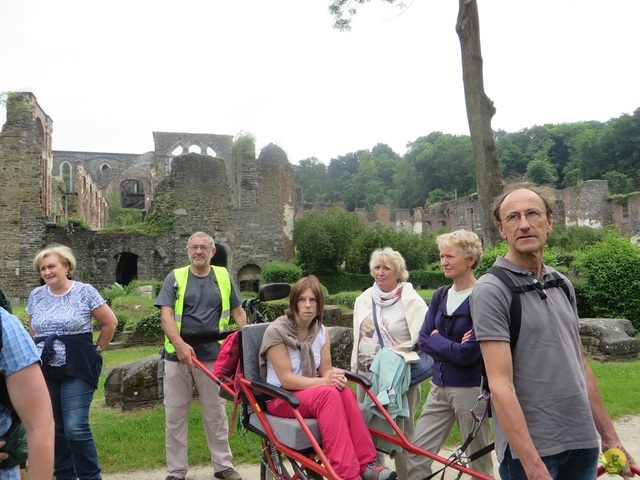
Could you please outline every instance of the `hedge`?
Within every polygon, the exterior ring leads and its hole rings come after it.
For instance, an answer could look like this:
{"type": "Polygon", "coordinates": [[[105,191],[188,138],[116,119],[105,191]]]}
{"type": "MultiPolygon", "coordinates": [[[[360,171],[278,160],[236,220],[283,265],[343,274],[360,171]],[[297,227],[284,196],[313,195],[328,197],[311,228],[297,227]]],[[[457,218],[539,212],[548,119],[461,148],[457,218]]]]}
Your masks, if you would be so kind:
{"type": "MultiPolygon", "coordinates": [[[[355,274],[342,272],[338,274],[328,275],[318,275],[319,279],[331,295],[341,292],[360,291],[365,290],[373,285],[373,277],[369,274],[355,274]]],[[[417,289],[435,289],[443,285],[452,283],[445,277],[443,272],[439,270],[430,271],[426,270],[414,270],[410,272],[408,281],[417,289]]]]}

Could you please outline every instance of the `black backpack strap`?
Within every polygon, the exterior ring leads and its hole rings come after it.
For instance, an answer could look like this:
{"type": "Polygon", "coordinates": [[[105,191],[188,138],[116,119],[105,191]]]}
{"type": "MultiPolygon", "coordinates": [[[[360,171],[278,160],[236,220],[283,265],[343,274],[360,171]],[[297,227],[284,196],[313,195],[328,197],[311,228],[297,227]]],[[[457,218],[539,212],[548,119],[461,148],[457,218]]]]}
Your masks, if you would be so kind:
{"type": "Polygon", "coordinates": [[[510,323],[509,327],[510,333],[510,347],[512,354],[515,349],[519,336],[521,324],[521,303],[519,294],[533,289],[533,286],[525,285],[518,286],[514,284],[512,280],[503,268],[492,266],[487,271],[498,278],[510,288],[513,293],[509,311],[510,319],[510,323]]]}
{"type": "Polygon", "coordinates": [[[561,288],[570,303],[572,303],[572,296],[568,285],[558,272],[552,272],[551,274],[553,278],[544,283],[545,288],[557,287],[561,288]]]}
{"type": "Polygon", "coordinates": [[[516,285],[504,269],[494,265],[486,271],[490,273],[498,278],[509,287],[514,294],[511,303],[509,312],[511,321],[510,324],[510,345],[512,354],[517,343],[520,331],[522,308],[519,294],[534,290],[537,292],[541,299],[547,298],[544,289],[560,287],[571,304],[572,299],[569,287],[565,280],[556,272],[551,272],[552,278],[543,283],[536,280],[530,284],[516,285]]]}

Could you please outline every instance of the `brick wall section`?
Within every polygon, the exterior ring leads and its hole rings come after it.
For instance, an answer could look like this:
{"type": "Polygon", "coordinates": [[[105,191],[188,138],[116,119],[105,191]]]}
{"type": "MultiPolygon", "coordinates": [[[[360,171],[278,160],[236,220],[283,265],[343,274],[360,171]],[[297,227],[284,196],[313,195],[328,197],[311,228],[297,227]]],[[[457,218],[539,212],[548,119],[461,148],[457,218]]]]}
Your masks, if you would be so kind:
{"type": "MultiPolygon", "coordinates": [[[[588,180],[578,186],[556,191],[556,200],[554,208],[554,219],[556,223],[568,226],[575,225],[597,228],[612,226],[616,228],[623,234],[639,236],[640,232],[640,194],[629,195],[623,198],[608,199],[608,183],[604,180],[588,180]],[[624,205],[629,215],[623,218],[622,209],[624,205]]],[[[387,206],[378,206],[374,212],[368,212],[360,208],[354,211],[367,225],[372,226],[377,222],[391,226],[397,231],[411,231],[418,233],[425,231],[435,232],[442,228],[450,231],[459,228],[475,231],[481,236],[481,226],[477,208],[477,194],[467,196],[423,208],[414,208],[412,216],[407,209],[392,210],[387,206]]],[[[323,211],[325,203],[306,202],[299,198],[296,204],[296,218],[307,212],[323,211]]],[[[344,206],[337,203],[333,205],[344,210],[344,206]]]]}
{"type": "Polygon", "coordinates": [[[15,302],[20,296],[20,292],[29,291],[40,283],[37,279],[24,274],[33,271],[32,259],[41,247],[48,215],[51,211],[51,174],[42,174],[51,163],[51,141],[52,121],[42,110],[31,93],[16,93],[9,96],[7,103],[7,119],[0,135],[0,286],[15,302]]]}
{"type": "Polygon", "coordinates": [[[603,201],[608,191],[608,183],[603,180],[592,180],[584,182],[578,186],[558,191],[558,198],[562,204],[557,206],[558,211],[554,213],[555,221],[568,226],[574,225],[583,226],[588,226],[594,228],[599,228],[613,223],[612,211],[610,203],[603,201]]]}

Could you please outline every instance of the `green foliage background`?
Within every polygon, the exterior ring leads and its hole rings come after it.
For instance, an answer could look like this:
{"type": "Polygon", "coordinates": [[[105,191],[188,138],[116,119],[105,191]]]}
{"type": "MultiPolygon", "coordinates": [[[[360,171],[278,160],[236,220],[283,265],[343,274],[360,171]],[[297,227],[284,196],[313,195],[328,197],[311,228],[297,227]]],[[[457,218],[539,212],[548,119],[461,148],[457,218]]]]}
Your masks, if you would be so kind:
{"type": "MultiPolygon", "coordinates": [[[[348,212],[359,208],[372,212],[378,204],[388,205],[391,209],[402,208],[428,207],[438,202],[472,194],[476,191],[473,157],[469,136],[432,132],[410,142],[406,153],[401,157],[385,144],[379,144],[368,150],[361,150],[334,157],[327,166],[314,157],[301,160],[295,170],[295,182],[304,188],[305,200],[311,202],[343,202],[348,212]]],[[[640,190],[640,178],[637,167],[640,156],[640,107],[631,115],[625,114],[605,122],[592,121],[534,126],[514,132],[497,130],[494,134],[500,158],[500,167],[504,179],[523,178],[557,188],[573,187],[586,180],[605,179],[609,182],[610,193],[624,195],[640,190]]]]}
{"type": "Polygon", "coordinates": [[[588,247],[577,256],[576,265],[582,298],[581,305],[581,317],[625,318],[630,320],[636,329],[640,331],[640,262],[640,247],[631,243],[615,232],[609,232],[603,240],[588,247]]]}

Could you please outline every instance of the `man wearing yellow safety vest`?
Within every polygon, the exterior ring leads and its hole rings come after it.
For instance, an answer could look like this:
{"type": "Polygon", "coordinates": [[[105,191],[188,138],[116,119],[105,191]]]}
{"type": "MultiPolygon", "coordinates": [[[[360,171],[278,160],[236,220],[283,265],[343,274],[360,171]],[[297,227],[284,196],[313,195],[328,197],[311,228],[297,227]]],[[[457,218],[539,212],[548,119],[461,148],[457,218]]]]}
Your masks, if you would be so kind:
{"type": "Polygon", "coordinates": [[[166,434],[167,480],[184,480],[188,469],[188,417],[192,396],[194,382],[197,387],[202,405],[203,423],[214,470],[214,477],[227,480],[243,480],[232,466],[232,456],[228,440],[228,426],[224,399],[220,397],[218,385],[194,366],[192,359],[193,354],[211,370],[219,352],[219,344],[216,340],[220,332],[228,327],[231,315],[240,328],[247,323],[239,290],[225,268],[209,265],[216,250],[212,237],[203,232],[197,232],[190,237],[186,248],[191,265],[176,269],[167,276],[155,303],[161,310],[161,322],[165,335],[164,375],[163,379],[166,420],[166,434]]]}

